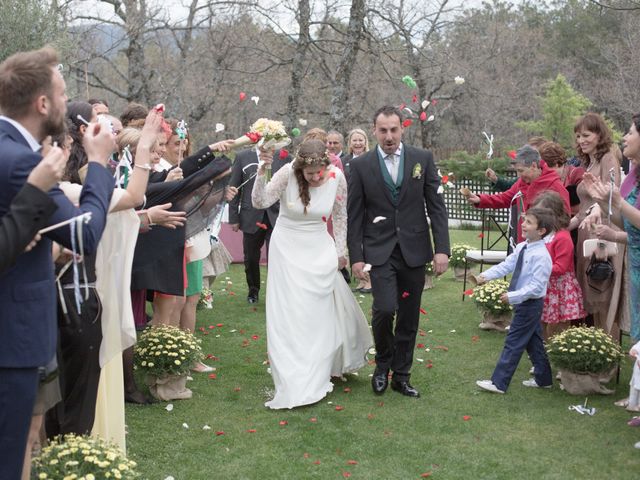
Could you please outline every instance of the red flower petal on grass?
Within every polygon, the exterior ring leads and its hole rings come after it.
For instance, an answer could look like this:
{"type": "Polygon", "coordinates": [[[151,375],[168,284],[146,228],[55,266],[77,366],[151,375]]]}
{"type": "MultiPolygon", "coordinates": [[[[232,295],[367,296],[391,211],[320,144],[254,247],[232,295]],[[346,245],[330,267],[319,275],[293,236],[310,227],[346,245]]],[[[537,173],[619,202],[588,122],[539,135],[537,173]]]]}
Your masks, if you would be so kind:
{"type": "Polygon", "coordinates": [[[433,364],[432,363],[428,363],[427,365],[426,363],[426,368],[433,368],[433,364]]]}
{"type": "Polygon", "coordinates": [[[215,373],[211,373],[210,375],[209,373],[209,378],[211,379],[215,379],[217,378],[217,374],[215,373]]]}
{"type": "Polygon", "coordinates": [[[319,460],[315,460],[313,463],[313,464],[318,465],[321,463],[319,460]]]}
{"type": "Polygon", "coordinates": [[[256,433],[257,430],[255,429],[249,429],[248,428],[247,433],[256,433]]]}
{"type": "Polygon", "coordinates": [[[245,329],[241,329],[240,328],[239,333],[243,335],[244,333],[245,335],[245,329]]]}
{"type": "Polygon", "coordinates": [[[469,289],[464,291],[464,295],[468,296],[472,296],[473,292],[473,289],[469,289]]]}
{"type": "Polygon", "coordinates": [[[213,325],[209,325],[208,329],[209,327],[209,329],[213,329],[216,327],[213,325]]]}
{"type": "Polygon", "coordinates": [[[288,425],[288,421],[284,420],[283,420],[279,422],[279,425],[283,426],[288,425]]]}
{"type": "Polygon", "coordinates": [[[373,414],[369,413],[367,416],[367,419],[371,420],[371,419],[375,418],[373,414]]]}
{"type": "Polygon", "coordinates": [[[436,346],[433,348],[444,351],[448,351],[449,349],[448,347],[440,345],[436,346]]]}
{"type": "Polygon", "coordinates": [[[216,431],[215,434],[217,436],[221,436],[225,434],[225,432],[223,431],[216,431]]]}
{"type": "Polygon", "coordinates": [[[351,388],[349,387],[345,387],[344,390],[345,393],[349,393],[351,392],[351,388]]]}
{"type": "Polygon", "coordinates": [[[427,335],[426,334],[424,331],[425,330],[419,329],[418,335],[423,337],[427,335]]]}
{"type": "Polygon", "coordinates": [[[422,111],[424,112],[421,112],[419,117],[422,122],[426,121],[427,117],[427,116],[426,112],[422,111]]]}
{"type": "Polygon", "coordinates": [[[240,387],[236,387],[232,390],[235,392],[237,392],[241,391],[241,388],[240,387]]]}
{"type": "Polygon", "coordinates": [[[234,296],[236,295],[235,292],[231,291],[229,291],[228,295],[230,296],[234,296]]]}
{"type": "Polygon", "coordinates": [[[345,478],[349,478],[351,477],[351,473],[346,471],[342,472],[343,477],[345,478]]]}
{"type": "Polygon", "coordinates": [[[219,327],[223,327],[225,325],[221,323],[219,323],[215,326],[219,327]]]}
{"type": "Polygon", "coordinates": [[[421,308],[420,309],[420,313],[424,315],[428,314],[427,313],[425,309],[421,308]]]}
{"type": "Polygon", "coordinates": [[[207,335],[210,333],[208,332],[203,332],[203,335],[207,335]]]}
{"type": "Polygon", "coordinates": [[[285,149],[281,149],[279,153],[279,158],[282,160],[286,159],[289,155],[289,152],[285,149]]]}
{"type": "Polygon", "coordinates": [[[463,418],[464,421],[467,421],[471,419],[472,417],[468,415],[464,415],[463,418]]]}
{"type": "Polygon", "coordinates": [[[425,348],[425,345],[422,343],[418,343],[416,346],[416,348],[425,348]]]}
{"type": "Polygon", "coordinates": [[[472,342],[475,343],[479,341],[480,337],[477,335],[475,335],[471,337],[472,342]]]}
{"type": "Polygon", "coordinates": [[[245,339],[244,339],[242,343],[242,347],[246,347],[249,346],[249,341],[245,339]]]}
{"type": "Polygon", "coordinates": [[[411,119],[407,119],[403,121],[402,126],[406,128],[412,125],[413,121],[411,119]]]}
{"type": "Polygon", "coordinates": [[[258,340],[259,338],[259,336],[257,335],[252,335],[251,339],[252,338],[254,340],[258,340]]]}
{"type": "Polygon", "coordinates": [[[338,404],[335,408],[336,411],[340,411],[344,410],[344,407],[339,405],[338,404]]]}
{"type": "Polygon", "coordinates": [[[312,417],[308,420],[312,423],[317,423],[317,419],[316,417],[312,417]]]}
{"type": "Polygon", "coordinates": [[[432,472],[425,472],[420,475],[421,478],[427,478],[431,476],[432,474],[432,472]]]}
{"type": "Polygon", "coordinates": [[[267,230],[268,228],[266,224],[260,222],[256,222],[256,225],[260,228],[264,230],[267,230]]]}
{"type": "Polygon", "coordinates": [[[204,327],[200,327],[199,329],[202,333],[203,331],[204,333],[205,329],[204,327]]]}
{"type": "Polygon", "coordinates": [[[402,298],[404,299],[408,297],[409,296],[411,295],[408,292],[404,291],[401,295],[402,298]]]}
{"type": "Polygon", "coordinates": [[[353,460],[348,460],[347,463],[347,465],[357,465],[358,463],[357,461],[353,460]]]}
{"type": "Polygon", "coordinates": [[[508,155],[510,158],[515,160],[516,156],[517,156],[517,152],[514,150],[512,150],[508,152],[508,155]]]}

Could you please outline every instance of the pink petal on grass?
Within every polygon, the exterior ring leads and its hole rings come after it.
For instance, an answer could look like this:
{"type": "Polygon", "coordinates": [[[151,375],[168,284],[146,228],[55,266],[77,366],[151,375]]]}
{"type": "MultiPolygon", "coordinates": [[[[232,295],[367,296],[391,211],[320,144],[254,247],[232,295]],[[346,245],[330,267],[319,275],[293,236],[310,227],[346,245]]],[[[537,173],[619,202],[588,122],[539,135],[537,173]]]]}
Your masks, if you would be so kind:
{"type": "Polygon", "coordinates": [[[288,425],[288,421],[284,420],[281,420],[279,423],[280,426],[283,426],[288,425]]]}
{"type": "Polygon", "coordinates": [[[468,415],[464,415],[463,418],[464,421],[467,421],[471,419],[472,417],[468,415]]]}
{"type": "Polygon", "coordinates": [[[344,407],[339,405],[338,404],[335,408],[336,411],[340,411],[344,410],[344,407]]]}

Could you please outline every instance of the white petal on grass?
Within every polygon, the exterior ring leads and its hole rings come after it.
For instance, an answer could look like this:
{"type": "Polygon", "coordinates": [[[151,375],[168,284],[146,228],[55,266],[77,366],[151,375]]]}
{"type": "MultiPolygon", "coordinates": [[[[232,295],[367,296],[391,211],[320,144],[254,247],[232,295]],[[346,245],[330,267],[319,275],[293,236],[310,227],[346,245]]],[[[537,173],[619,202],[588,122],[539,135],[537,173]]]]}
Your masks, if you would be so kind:
{"type": "Polygon", "coordinates": [[[189,429],[189,425],[186,423],[184,423],[182,424],[183,428],[188,429],[189,429]]]}
{"type": "Polygon", "coordinates": [[[166,405],[165,409],[169,412],[171,412],[172,411],[174,407],[173,404],[170,403],[166,405]]]}

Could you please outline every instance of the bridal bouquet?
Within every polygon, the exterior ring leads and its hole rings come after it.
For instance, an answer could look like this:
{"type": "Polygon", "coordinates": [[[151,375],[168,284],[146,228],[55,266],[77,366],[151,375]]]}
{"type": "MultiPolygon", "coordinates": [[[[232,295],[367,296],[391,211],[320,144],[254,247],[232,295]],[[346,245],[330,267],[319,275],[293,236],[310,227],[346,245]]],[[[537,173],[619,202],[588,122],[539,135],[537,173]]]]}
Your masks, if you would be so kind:
{"type": "Polygon", "coordinates": [[[62,437],[56,438],[43,448],[41,454],[33,460],[34,478],[43,479],[86,479],[101,480],[110,478],[123,479],[139,478],[139,474],[135,470],[137,465],[134,461],[128,460],[123,452],[116,446],[108,443],[100,438],[69,434],[62,437]]]}
{"type": "MultiPolygon", "coordinates": [[[[264,150],[274,150],[283,148],[291,143],[291,139],[288,135],[283,123],[279,121],[272,120],[265,118],[260,118],[251,126],[249,132],[242,136],[234,140],[233,148],[239,148],[250,145],[255,144],[260,148],[264,150]]],[[[271,171],[268,167],[266,175],[269,181],[271,171]]]]}

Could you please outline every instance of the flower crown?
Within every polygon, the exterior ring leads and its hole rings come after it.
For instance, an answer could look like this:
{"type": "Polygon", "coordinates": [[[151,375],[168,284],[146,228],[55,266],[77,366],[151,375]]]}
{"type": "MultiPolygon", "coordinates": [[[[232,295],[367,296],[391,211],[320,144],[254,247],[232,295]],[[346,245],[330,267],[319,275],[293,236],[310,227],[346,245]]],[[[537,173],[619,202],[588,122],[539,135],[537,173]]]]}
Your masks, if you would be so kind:
{"type": "Polygon", "coordinates": [[[325,150],[321,156],[317,154],[302,154],[298,152],[296,160],[298,163],[304,166],[310,166],[316,164],[326,163],[326,164],[330,163],[328,150],[325,150]]]}

